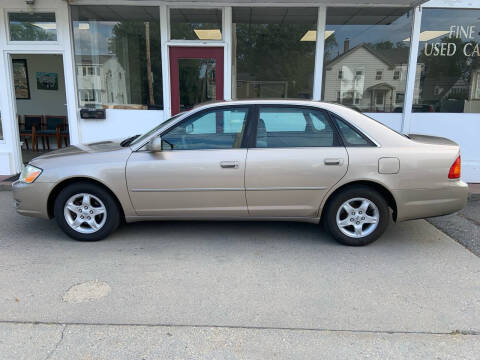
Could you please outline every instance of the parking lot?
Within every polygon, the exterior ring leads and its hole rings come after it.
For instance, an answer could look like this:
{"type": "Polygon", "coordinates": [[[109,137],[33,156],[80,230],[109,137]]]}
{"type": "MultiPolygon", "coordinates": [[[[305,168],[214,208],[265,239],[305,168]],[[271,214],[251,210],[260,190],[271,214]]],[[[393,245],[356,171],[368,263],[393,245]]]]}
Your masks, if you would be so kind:
{"type": "Polygon", "coordinates": [[[386,358],[476,358],[480,352],[480,262],[478,257],[423,220],[392,225],[380,240],[367,247],[355,248],[338,245],[316,225],[299,223],[245,222],[162,222],[125,225],[105,241],[93,243],[76,242],[65,237],[54,222],[19,216],[14,212],[10,192],[2,191],[0,198],[0,357],[7,359],[152,359],[164,357],[175,358],[319,358],[356,358],[370,356],[386,358]]]}

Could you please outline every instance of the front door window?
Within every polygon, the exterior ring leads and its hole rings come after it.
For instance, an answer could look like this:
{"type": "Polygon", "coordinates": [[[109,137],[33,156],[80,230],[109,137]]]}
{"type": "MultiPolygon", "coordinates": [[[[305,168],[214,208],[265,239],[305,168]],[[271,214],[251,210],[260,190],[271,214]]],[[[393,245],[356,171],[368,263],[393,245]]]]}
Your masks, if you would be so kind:
{"type": "Polygon", "coordinates": [[[165,150],[191,150],[214,149],[223,149],[240,148],[243,134],[246,123],[248,111],[248,107],[234,107],[236,108],[220,109],[203,112],[198,115],[194,115],[189,119],[181,123],[162,137],[163,143],[162,145],[165,150]]]}

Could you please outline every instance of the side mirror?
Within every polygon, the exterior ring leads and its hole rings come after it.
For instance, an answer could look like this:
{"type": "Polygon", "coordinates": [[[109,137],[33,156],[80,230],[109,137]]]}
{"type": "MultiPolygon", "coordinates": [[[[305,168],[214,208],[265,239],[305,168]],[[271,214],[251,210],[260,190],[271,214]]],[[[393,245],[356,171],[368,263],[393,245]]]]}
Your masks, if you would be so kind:
{"type": "Polygon", "coordinates": [[[156,137],[155,137],[148,143],[147,148],[150,152],[158,152],[162,151],[162,141],[160,137],[158,136],[156,137]]]}

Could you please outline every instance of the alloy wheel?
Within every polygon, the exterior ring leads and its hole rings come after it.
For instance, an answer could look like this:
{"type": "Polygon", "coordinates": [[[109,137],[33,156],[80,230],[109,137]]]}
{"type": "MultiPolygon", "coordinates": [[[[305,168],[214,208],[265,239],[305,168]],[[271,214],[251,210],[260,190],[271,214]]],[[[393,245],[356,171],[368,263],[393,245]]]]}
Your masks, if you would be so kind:
{"type": "Polygon", "coordinates": [[[336,215],[336,223],[340,231],[347,236],[354,238],[360,238],[368,236],[377,228],[380,218],[379,211],[376,205],[370,199],[359,197],[350,199],[344,202],[339,208],[336,215]]]}
{"type": "Polygon", "coordinates": [[[87,193],[80,193],[70,197],[66,202],[64,208],[64,216],[67,223],[73,230],[85,234],[91,234],[100,230],[105,224],[107,217],[107,211],[105,205],[97,196],[87,193]]]}

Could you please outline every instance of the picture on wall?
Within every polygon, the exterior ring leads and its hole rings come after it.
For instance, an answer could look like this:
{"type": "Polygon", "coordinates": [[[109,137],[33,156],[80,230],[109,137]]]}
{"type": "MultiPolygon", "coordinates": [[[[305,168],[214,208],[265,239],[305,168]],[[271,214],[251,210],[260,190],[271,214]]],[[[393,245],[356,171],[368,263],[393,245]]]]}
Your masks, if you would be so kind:
{"type": "Polygon", "coordinates": [[[16,99],[30,99],[30,93],[28,75],[27,64],[26,59],[13,59],[12,61],[13,69],[13,73],[15,93],[16,99]]]}
{"type": "Polygon", "coordinates": [[[58,74],[56,73],[42,72],[37,72],[36,75],[37,85],[37,89],[42,90],[58,90],[58,74]]]}

